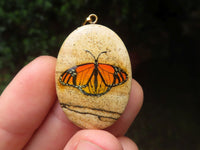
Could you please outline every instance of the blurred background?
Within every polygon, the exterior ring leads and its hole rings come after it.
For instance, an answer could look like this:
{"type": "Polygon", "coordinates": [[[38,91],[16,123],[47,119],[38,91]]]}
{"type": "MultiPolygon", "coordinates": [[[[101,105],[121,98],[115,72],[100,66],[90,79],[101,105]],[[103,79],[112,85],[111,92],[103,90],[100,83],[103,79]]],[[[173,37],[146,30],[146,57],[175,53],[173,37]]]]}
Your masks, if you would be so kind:
{"type": "Polygon", "coordinates": [[[200,96],[200,43],[200,0],[153,0],[149,1],[143,0],[98,0],[94,1],[90,0],[37,0],[33,1],[21,0],[0,0],[0,94],[7,85],[22,67],[35,58],[41,55],[46,55],[57,56],[60,47],[67,35],[82,24],[87,16],[92,13],[97,14],[99,18],[98,23],[107,26],[116,32],[123,40],[129,52],[132,63],[133,77],[142,85],[144,92],[144,104],[141,111],[127,133],[127,135],[137,143],[140,150],[178,150],[176,149],[187,150],[189,149],[196,150],[200,149],[200,136],[198,111],[200,96]]]}

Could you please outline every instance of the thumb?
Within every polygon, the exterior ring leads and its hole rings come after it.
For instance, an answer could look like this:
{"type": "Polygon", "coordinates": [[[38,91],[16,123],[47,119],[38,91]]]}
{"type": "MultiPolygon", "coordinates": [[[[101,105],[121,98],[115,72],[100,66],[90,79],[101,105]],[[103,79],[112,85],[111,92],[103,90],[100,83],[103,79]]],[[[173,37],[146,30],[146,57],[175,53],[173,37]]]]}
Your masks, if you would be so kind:
{"type": "Polygon", "coordinates": [[[119,141],[118,139],[108,132],[103,130],[80,130],[73,136],[67,144],[64,150],[123,150],[122,146],[119,141]]]}

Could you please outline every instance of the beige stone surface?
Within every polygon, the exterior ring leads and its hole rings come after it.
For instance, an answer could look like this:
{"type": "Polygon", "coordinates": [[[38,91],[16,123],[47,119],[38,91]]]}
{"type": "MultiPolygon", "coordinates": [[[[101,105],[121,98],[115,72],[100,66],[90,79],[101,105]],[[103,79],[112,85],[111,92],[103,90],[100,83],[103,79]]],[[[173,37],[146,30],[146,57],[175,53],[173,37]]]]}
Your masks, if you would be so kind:
{"type": "MultiPolygon", "coordinates": [[[[75,30],[67,37],[62,46],[59,52],[57,60],[56,71],[56,88],[59,101],[65,113],[70,120],[78,126],[82,128],[97,129],[102,129],[107,127],[113,124],[120,116],[123,112],[128,102],[132,76],[131,65],[128,53],[124,44],[117,34],[108,28],[104,26],[96,24],[90,24],[79,27],[75,30]],[[98,63],[106,64],[114,66],[121,69],[126,73],[128,78],[127,81],[122,84],[112,87],[110,89],[107,93],[97,96],[93,96],[82,93],[80,89],[76,87],[61,84],[60,80],[60,76],[67,70],[71,68],[79,65],[83,65],[89,63],[95,63],[95,60],[90,53],[89,53],[84,50],[89,50],[93,54],[95,58],[103,51],[107,51],[107,53],[101,54],[98,59],[98,63]]],[[[90,83],[93,84],[95,79],[95,75],[90,72],[82,72],[88,76],[92,76],[90,83]]],[[[101,87],[100,85],[103,81],[99,74],[97,79],[101,79],[101,82],[95,82],[101,92],[101,87]]],[[[81,79],[82,80],[90,80],[87,78],[81,79]]],[[[90,68],[93,70],[95,68],[90,68]]]]}

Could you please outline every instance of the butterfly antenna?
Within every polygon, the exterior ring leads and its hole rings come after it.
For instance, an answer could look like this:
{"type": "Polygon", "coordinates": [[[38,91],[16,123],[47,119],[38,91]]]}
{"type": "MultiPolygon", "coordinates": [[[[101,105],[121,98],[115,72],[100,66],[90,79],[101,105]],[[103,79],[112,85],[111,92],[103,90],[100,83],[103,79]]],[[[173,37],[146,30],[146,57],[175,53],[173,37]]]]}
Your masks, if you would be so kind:
{"type": "Polygon", "coordinates": [[[90,53],[93,58],[96,59],[94,55],[88,50],[84,50],[89,53],[90,53]]]}
{"type": "Polygon", "coordinates": [[[84,50],[89,53],[90,53],[92,57],[96,60],[98,61],[98,57],[99,58],[101,54],[106,53],[108,52],[106,51],[104,51],[100,53],[99,54],[97,58],[97,60],[95,57],[89,50],[84,50]]]}
{"type": "Polygon", "coordinates": [[[99,58],[101,54],[106,53],[108,52],[106,51],[104,51],[100,53],[99,54],[97,58],[97,62],[98,61],[98,57],[99,58]]]}

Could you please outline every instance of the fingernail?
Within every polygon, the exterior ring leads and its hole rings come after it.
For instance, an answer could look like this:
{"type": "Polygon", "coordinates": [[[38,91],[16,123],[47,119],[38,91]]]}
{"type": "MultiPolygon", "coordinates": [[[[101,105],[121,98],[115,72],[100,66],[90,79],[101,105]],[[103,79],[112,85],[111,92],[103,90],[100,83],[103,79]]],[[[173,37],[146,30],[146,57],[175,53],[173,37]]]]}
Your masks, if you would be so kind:
{"type": "Polygon", "coordinates": [[[102,148],[95,144],[89,141],[85,141],[83,140],[79,142],[77,146],[76,150],[104,150],[102,148]]]}

